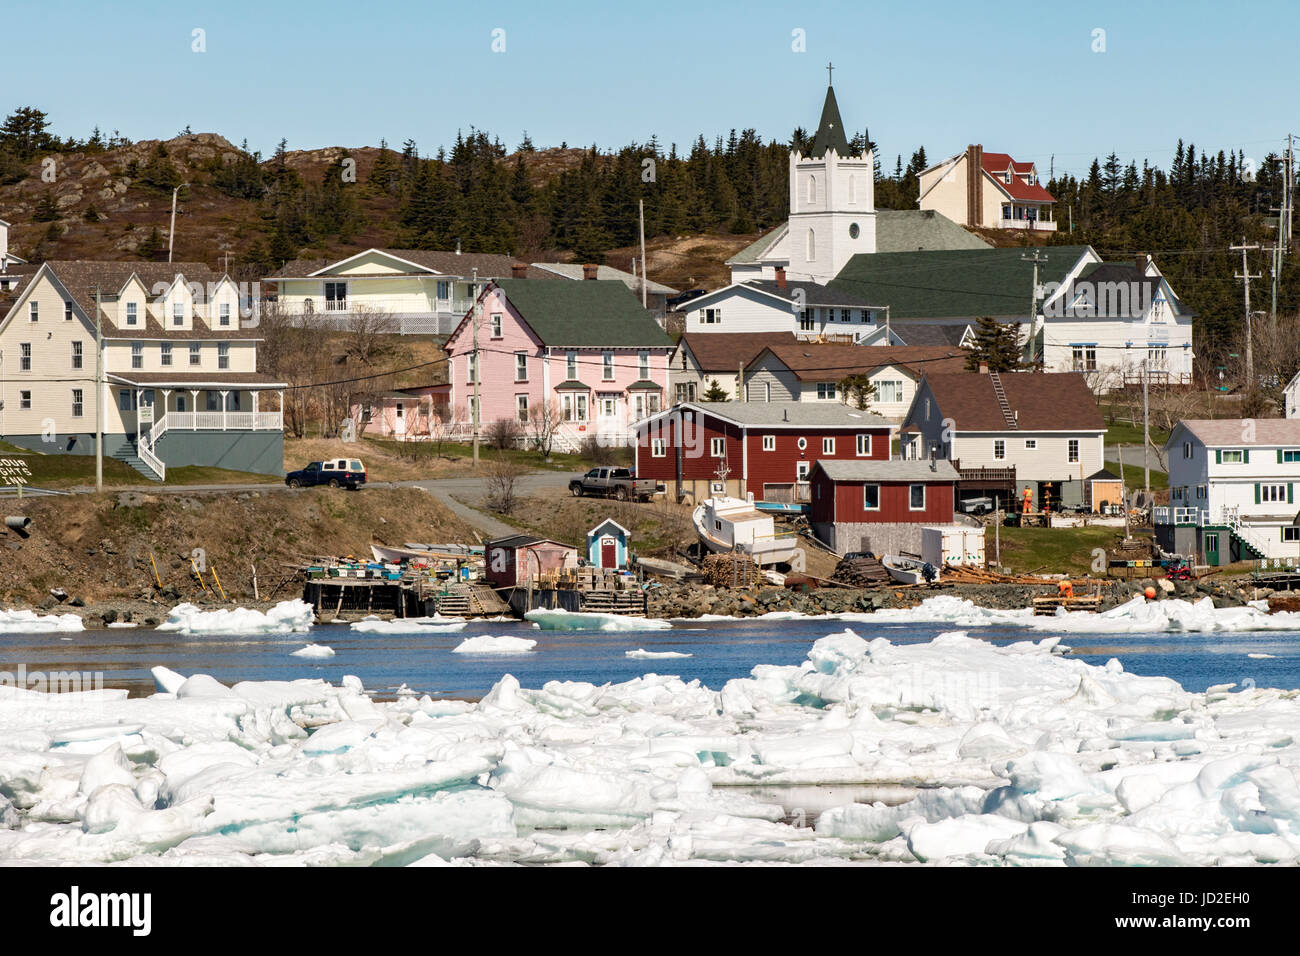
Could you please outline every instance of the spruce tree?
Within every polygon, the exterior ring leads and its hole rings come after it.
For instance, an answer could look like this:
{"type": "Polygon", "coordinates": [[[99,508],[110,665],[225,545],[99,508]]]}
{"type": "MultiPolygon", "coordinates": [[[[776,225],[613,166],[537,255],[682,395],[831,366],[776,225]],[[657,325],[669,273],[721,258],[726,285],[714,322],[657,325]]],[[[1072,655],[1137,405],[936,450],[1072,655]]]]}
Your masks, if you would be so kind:
{"type": "Polygon", "coordinates": [[[1014,372],[1029,366],[1021,360],[1018,325],[1013,323],[1003,324],[991,317],[985,316],[977,319],[974,331],[974,344],[966,360],[966,368],[970,371],[978,371],[981,364],[985,364],[990,372],[1014,372]]]}

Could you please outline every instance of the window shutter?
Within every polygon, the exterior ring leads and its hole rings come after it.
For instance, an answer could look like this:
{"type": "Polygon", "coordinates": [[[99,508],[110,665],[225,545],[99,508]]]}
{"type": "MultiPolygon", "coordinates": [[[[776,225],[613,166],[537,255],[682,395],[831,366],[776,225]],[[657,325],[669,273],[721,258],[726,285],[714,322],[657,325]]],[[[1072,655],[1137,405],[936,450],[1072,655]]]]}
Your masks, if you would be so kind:
{"type": "Polygon", "coordinates": [[[1282,465],[1283,461],[1283,454],[1282,449],[1278,448],[1276,453],[1277,457],[1277,463],[1282,465]]]}
{"type": "Polygon", "coordinates": [[[1215,460],[1216,464],[1221,464],[1222,460],[1222,453],[1221,449],[1215,449],[1215,460]]]}
{"type": "Polygon", "coordinates": [[[1294,504],[1294,498],[1293,483],[1287,483],[1287,504],[1294,504]]]}
{"type": "Polygon", "coordinates": [[[1243,464],[1249,464],[1250,460],[1250,454],[1249,449],[1243,449],[1243,464]]]}
{"type": "Polygon", "coordinates": [[[1254,503],[1258,505],[1261,501],[1261,491],[1260,484],[1256,483],[1254,486],[1254,503]]]}

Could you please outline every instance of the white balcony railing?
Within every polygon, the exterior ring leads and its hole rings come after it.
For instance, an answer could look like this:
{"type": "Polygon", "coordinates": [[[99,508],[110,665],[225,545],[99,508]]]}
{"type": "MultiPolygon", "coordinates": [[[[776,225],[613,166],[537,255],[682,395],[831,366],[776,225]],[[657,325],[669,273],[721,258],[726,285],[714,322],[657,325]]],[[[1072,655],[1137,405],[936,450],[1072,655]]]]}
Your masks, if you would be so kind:
{"type": "Polygon", "coordinates": [[[1154,525],[1185,525],[1203,526],[1209,523],[1209,511],[1193,507],[1183,507],[1155,506],[1152,514],[1154,525]]]}
{"type": "Polygon", "coordinates": [[[282,411],[233,411],[225,412],[217,411],[185,412],[169,411],[152,426],[152,439],[155,443],[166,431],[187,430],[263,430],[274,431],[283,429],[282,411]]]}
{"type": "Polygon", "coordinates": [[[1002,218],[995,222],[995,228],[1004,229],[1014,229],[1049,232],[1057,230],[1057,222],[1050,220],[1002,218]]]}

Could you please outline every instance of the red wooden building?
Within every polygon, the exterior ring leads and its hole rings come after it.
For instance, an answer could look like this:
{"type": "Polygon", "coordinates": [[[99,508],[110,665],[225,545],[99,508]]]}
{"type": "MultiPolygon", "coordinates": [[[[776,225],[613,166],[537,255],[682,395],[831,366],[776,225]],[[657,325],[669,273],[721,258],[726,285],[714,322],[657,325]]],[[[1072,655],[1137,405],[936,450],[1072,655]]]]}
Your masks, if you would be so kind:
{"type": "Polygon", "coordinates": [[[892,425],[880,416],[836,402],[725,402],[680,404],[637,425],[636,477],[661,480],[675,489],[679,500],[699,501],[719,493],[741,498],[752,492],[756,500],[792,502],[809,500],[809,477],[817,460],[882,461],[890,459],[892,425]]]}
{"type": "Polygon", "coordinates": [[[528,535],[515,535],[509,537],[488,541],[485,546],[486,578],[494,587],[501,588],[527,585],[529,579],[543,572],[578,567],[578,548],[548,539],[543,539],[528,535]]]}
{"type": "Polygon", "coordinates": [[[954,519],[955,485],[960,476],[947,460],[896,460],[888,461],[819,461],[811,476],[810,524],[818,538],[840,553],[863,550],[878,553],[920,552],[922,526],[950,525],[954,519]]]}

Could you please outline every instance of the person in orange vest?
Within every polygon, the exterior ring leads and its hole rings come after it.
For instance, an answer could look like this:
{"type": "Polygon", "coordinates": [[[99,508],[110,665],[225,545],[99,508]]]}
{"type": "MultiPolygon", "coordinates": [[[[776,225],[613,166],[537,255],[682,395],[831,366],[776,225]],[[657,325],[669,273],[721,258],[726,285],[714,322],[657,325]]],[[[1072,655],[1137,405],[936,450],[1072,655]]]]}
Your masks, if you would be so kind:
{"type": "Polygon", "coordinates": [[[1067,579],[1063,579],[1058,584],[1058,596],[1061,598],[1073,598],[1073,589],[1072,582],[1067,579]]]}
{"type": "Polygon", "coordinates": [[[1032,511],[1032,492],[1030,487],[1026,486],[1023,491],[1022,514],[1030,514],[1032,511]]]}

